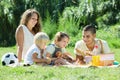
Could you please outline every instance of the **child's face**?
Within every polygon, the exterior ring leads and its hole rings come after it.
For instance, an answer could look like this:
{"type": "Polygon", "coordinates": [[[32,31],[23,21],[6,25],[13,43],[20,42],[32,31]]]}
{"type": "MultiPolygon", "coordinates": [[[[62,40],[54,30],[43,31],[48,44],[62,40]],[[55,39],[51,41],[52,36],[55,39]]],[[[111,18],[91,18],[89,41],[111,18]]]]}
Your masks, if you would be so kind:
{"type": "Polygon", "coordinates": [[[61,48],[65,48],[67,45],[69,41],[68,37],[65,37],[60,40],[62,41],[56,41],[56,45],[61,48]]]}
{"type": "Polygon", "coordinates": [[[39,42],[39,45],[38,45],[40,49],[45,49],[47,42],[46,40],[43,40],[39,42]]]}

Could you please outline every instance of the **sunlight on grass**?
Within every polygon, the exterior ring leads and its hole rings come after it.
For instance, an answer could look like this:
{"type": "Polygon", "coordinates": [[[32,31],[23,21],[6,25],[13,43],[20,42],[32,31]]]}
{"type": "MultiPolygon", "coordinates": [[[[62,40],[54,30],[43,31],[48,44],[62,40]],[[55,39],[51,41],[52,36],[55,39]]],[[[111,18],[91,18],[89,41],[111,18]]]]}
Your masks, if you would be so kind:
{"type": "MultiPolygon", "coordinates": [[[[14,67],[7,67],[0,65],[0,80],[119,80],[120,78],[120,67],[116,68],[70,68],[61,66],[59,67],[43,66],[35,66],[35,65],[28,67],[23,67],[23,66],[12,68],[14,67]]],[[[16,46],[12,47],[10,47],[4,48],[5,47],[0,48],[0,54],[1,52],[0,56],[1,56],[5,53],[8,52],[12,52],[16,53],[16,46]]],[[[120,53],[119,55],[120,49],[112,49],[113,52],[115,52],[115,57],[117,61],[120,61],[120,57],[119,59],[120,53]]],[[[68,48],[66,49],[72,53],[72,55],[74,55],[73,52],[73,48],[69,48],[71,47],[68,48]]]]}

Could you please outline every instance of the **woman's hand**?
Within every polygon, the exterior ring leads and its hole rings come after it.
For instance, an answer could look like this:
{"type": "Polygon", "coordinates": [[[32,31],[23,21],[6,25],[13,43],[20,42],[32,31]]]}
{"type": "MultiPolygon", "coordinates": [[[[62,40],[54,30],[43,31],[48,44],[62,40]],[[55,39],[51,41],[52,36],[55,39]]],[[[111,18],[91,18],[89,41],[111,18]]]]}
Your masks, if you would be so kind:
{"type": "Polygon", "coordinates": [[[86,55],[93,56],[93,53],[90,51],[84,51],[85,56],[86,55]]]}

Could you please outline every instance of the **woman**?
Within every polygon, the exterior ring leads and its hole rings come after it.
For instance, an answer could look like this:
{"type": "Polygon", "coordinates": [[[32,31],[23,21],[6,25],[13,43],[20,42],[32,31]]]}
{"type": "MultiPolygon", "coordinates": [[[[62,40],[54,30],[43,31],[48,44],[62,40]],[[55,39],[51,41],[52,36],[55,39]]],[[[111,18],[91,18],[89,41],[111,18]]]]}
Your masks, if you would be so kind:
{"type": "Polygon", "coordinates": [[[23,14],[21,18],[20,23],[17,29],[16,30],[15,39],[16,37],[17,49],[18,59],[20,63],[23,59],[24,60],[25,55],[30,46],[34,43],[33,42],[34,35],[40,31],[41,31],[40,17],[39,12],[34,9],[29,9],[27,10],[23,13],[23,14]]]}
{"type": "MultiPolygon", "coordinates": [[[[82,33],[82,40],[78,41],[75,45],[75,47],[74,51],[76,55],[76,57],[77,59],[79,54],[80,55],[84,57],[86,55],[95,55],[103,53],[110,53],[110,50],[108,45],[106,41],[99,39],[96,38],[96,28],[95,27],[91,25],[88,25],[84,27],[82,33]]],[[[83,59],[81,56],[81,61],[83,59]]]]}

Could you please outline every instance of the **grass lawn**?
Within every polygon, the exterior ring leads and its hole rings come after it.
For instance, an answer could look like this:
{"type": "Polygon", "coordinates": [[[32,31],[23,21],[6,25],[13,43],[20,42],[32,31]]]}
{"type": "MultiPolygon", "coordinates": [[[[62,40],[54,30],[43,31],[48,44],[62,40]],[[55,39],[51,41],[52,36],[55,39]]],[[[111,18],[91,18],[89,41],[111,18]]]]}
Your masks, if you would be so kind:
{"type": "MultiPolygon", "coordinates": [[[[120,80],[120,67],[116,68],[75,68],[59,67],[51,67],[45,66],[47,67],[38,66],[32,65],[34,66],[26,67],[21,67],[23,66],[12,68],[14,67],[8,67],[2,66],[0,63],[0,80],[120,80]]],[[[16,53],[16,47],[14,46],[15,47],[0,48],[0,58],[1,60],[1,56],[5,53],[8,52],[12,52],[16,53]]],[[[119,59],[120,53],[120,49],[112,49],[112,50],[115,54],[115,59],[120,62],[120,57],[119,59]]],[[[69,51],[73,52],[73,48],[68,48],[69,51]]]]}

